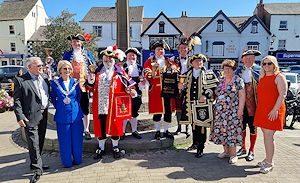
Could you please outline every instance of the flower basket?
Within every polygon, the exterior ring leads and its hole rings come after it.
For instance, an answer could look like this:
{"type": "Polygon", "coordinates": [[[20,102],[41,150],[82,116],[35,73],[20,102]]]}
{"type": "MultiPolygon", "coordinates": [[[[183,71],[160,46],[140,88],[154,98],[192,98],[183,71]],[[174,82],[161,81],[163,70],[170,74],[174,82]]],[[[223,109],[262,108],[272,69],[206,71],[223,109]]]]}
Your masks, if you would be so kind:
{"type": "Polygon", "coordinates": [[[6,111],[8,108],[8,110],[12,108],[13,106],[13,98],[10,96],[9,95],[5,90],[1,89],[0,92],[0,113],[2,113],[6,111]]]}

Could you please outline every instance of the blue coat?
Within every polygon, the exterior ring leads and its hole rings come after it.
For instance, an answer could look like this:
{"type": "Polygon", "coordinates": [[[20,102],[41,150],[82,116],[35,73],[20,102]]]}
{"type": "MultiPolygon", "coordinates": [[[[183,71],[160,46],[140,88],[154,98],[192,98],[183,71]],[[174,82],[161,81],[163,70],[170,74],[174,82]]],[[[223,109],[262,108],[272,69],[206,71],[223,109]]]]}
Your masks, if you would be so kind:
{"type": "MultiPolygon", "coordinates": [[[[52,90],[51,94],[52,102],[56,110],[54,118],[55,123],[65,123],[65,124],[69,123],[73,123],[76,121],[81,121],[83,117],[83,115],[82,111],[80,107],[80,93],[81,93],[80,89],[79,84],[76,85],[75,90],[74,90],[68,95],[68,99],[69,97],[71,101],[69,104],[65,104],[63,101],[65,98],[65,94],[62,93],[59,89],[57,84],[53,81],[52,82],[52,90]]],[[[77,81],[76,79],[72,78],[70,78],[70,82],[69,89],[70,90],[77,81]]],[[[57,80],[64,90],[66,90],[62,77],[57,80]]]]}

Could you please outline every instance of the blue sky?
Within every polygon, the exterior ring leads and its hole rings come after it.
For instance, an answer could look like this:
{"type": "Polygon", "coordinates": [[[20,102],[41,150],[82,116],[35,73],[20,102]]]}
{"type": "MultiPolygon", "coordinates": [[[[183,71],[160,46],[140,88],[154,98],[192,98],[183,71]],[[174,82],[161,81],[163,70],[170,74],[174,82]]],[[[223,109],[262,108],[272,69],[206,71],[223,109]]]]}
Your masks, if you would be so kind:
{"type": "MultiPolygon", "coordinates": [[[[228,16],[251,16],[259,0],[209,0],[205,1],[201,0],[138,0],[129,0],[130,6],[144,6],[144,17],[149,18],[154,18],[162,11],[169,17],[177,17],[181,16],[181,11],[186,11],[188,17],[200,17],[198,16],[210,17],[214,16],[220,9],[228,16]]],[[[108,7],[115,6],[116,0],[42,0],[47,13],[49,17],[55,17],[61,14],[61,11],[67,9],[71,13],[78,14],[74,17],[77,22],[78,21],[82,20],[91,7],[108,7]]],[[[263,0],[264,3],[283,3],[300,2],[300,0],[263,0]]],[[[0,0],[0,4],[4,1],[0,0]]]]}

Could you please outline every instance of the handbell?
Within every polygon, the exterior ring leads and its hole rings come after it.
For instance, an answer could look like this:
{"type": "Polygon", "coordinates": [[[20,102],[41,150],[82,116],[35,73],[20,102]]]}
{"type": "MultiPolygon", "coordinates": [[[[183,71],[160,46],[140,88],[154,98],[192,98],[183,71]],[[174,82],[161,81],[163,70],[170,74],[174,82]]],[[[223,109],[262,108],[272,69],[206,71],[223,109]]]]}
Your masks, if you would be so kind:
{"type": "Polygon", "coordinates": [[[46,53],[47,57],[50,57],[51,56],[54,49],[50,48],[45,48],[46,53]]]}
{"type": "Polygon", "coordinates": [[[94,73],[97,68],[97,66],[95,65],[89,65],[90,72],[93,73],[94,73]]]}
{"type": "Polygon", "coordinates": [[[179,82],[183,84],[184,84],[187,77],[186,75],[179,75],[179,82]]]}

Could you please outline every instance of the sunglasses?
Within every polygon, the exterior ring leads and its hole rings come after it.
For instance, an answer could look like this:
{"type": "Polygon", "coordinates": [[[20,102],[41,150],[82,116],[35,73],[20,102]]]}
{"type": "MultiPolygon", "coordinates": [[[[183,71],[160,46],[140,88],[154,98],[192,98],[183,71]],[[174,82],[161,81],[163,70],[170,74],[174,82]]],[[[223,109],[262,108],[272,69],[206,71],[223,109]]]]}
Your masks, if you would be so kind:
{"type": "Polygon", "coordinates": [[[262,63],[263,66],[268,65],[269,65],[269,66],[273,64],[272,62],[267,62],[269,63],[262,63]]]}
{"type": "Polygon", "coordinates": [[[67,71],[68,70],[72,70],[72,68],[62,68],[67,71]]]}

